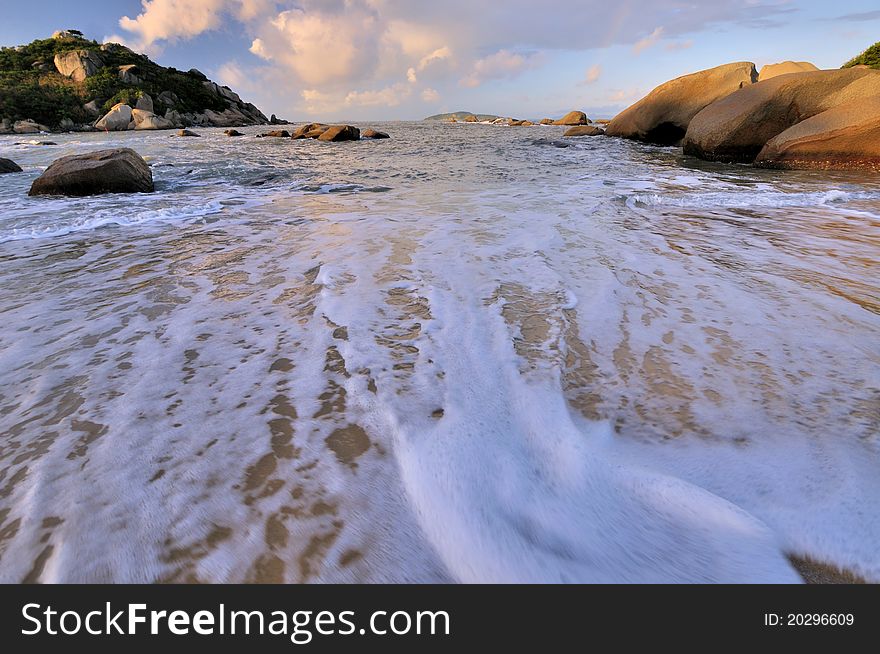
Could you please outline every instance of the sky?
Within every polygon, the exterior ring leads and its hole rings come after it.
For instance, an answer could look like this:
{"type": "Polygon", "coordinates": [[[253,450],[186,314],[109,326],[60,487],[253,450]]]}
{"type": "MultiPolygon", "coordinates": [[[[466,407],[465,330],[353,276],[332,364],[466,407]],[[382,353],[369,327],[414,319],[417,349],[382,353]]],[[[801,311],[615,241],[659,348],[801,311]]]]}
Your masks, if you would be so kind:
{"type": "Polygon", "coordinates": [[[62,0],[32,0],[7,6],[0,29],[0,45],[13,46],[48,36],[57,29],[78,29],[91,39],[123,43],[162,64],[185,70],[195,67],[264,110],[290,120],[408,120],[458,110],[534,119],[559,116],[576,108],[595,118],[611,117],[662,82],[687,73],[734,61],[753,61],[757,66],[787,60],[810,61],[821,68],[835,68],[880,39],[880,11],[876,0],[841,0],[837,2],[806,0],[427,0],[91,0],[83,4],[62,0]]]}

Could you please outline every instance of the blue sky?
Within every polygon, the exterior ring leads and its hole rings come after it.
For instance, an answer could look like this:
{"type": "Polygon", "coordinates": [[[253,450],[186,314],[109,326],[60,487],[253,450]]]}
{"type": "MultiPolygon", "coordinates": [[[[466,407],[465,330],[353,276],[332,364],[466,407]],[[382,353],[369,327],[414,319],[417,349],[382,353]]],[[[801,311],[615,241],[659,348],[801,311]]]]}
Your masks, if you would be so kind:
{"type": "Polygon", "coordinates": [[[595,117],[609,117],[669,78],[731,61],[753,61],[759,66],[789,59],[810,61],[822,68],[834,68],[880,39],[880,11],[875,0],[848,0],[835,3],[791,0],[739,0],[706,2],[674,0],[620,0],[613,2],[586,0],[514,0],[478,2],[471,0],[169,0],[94,0],[84,4],[63,0],[34,0],[7,8],[0,29],[0,45],[15,45],[47,36],[57,28],[77,28],[95,40],[117,40],[148,54],[159,63],[185,69],[196,67],[218,81],[227,84],[265,111],[290,119],[356,120],[415,119],[444,111],[465,110],[527,118],[554,116],[578,108],[595,117]]]}

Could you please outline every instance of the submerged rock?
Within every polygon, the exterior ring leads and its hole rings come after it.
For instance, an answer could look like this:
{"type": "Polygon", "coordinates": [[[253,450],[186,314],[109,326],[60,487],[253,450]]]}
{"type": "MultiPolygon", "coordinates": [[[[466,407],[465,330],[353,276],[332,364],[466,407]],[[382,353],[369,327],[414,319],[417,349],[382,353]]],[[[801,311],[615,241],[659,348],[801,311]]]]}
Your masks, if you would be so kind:
{"type": "Polygon", "coordinates": [[[681,142],[693,118],[706,107],[757,81],[757,73],[752,62],[736,62],[677,78],[656,88],[644,98],[619,114],[608,125],[606,135],[632,139],[664,145],[675,145],[681,142]]]}
{"type": "Polygon", "coordinates": [[[350,125],[336,125],[330,127],[319,136],[317,140],[328,142],[355,141],[360,139],[360,130],[350,125]]]}
{"type": "Polygon", "coordinates": [[[571,111],[562,118],[551,123],[554,125],[570,126],[585,125],[589,123],[587,116],[583,112],[577,111],[571,111]]]}
{"type": "Polygon", "coordinates": [[[5,174],[9,173],[22,172],[21,167],[11,160],[6,158],[0,158],[0,174],[5,174]]]}
{"type": "MultiPolygon", "coordinates": [[[[840,106],[840,111],[829,116],[827,121],[814,121],[802,131],[792,132],[806,137],[809,129],[819,129],[826,142],[835,135],[823,131],[831,124],[852,129],[858,124],[870,134],[870,118],[878,118],[875,105],[868,101],[880,95],[880,70],[848,68],[781,75],[743,89],[707,107],[693,118],[683,143],[685,153],[709,160],[732,162],[753,162],[769,142],[799,123],[840,106]],[[843,106],[858,101],[865,103],[852,106],[869,113],[860,116],[843,106]]],[[[806,144],[802,143],[796,148],[800,151],[806,144]]]]}
{"type": "Polygon", "coordinates": [[[391,137],[386,133],[374,130],[374,129],[369,128],[361,131],[361,138],[368,139],[387,139],[391,137]]]}
{"type": "Polygon", "coordinates": [[[597,127],[589,125],[584,126],[579,126],[573,127],[566,131],[562,136],[566,137],[597,136],[605,134],[603,130],[597,127]]]}
{"type": "Polygon", "coordinates": [[[133,150],[126,148],[97,151],[85,154],[63,157],[53,162],[41,176],[35,180],[29,192],[29,196],[48,195],[86,196],[108,193],[152,192],[154,188],[151,171],[144,159],[133,150]]]}

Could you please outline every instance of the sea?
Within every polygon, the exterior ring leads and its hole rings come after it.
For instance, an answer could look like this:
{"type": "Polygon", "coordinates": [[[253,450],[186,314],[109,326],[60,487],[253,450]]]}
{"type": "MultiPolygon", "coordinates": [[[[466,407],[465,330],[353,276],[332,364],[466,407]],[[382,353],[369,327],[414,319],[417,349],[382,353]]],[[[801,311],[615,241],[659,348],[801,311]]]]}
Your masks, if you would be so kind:
{"type": "Polygon", "coordinates": [[[170,132],[2,136],[0,154],[22,165],[24,173],[0,175],[0,582],[801,582],[792,561],[810,561],[880,583],[880,177],[871,173],[767,170],[689,159],[680,150],[603,137],[563,138],[563,127],[399,122],[363,124],[390,133],[390,140],[338,143],[254,137],[266,127],[245,128],[243,138],[201,128],[201,138],[177,138],[170,132]],[[151,164],[156,193],[85,198],[27,197],[30,184],[58,157],[112,147],[131,147],[151,164]]]}

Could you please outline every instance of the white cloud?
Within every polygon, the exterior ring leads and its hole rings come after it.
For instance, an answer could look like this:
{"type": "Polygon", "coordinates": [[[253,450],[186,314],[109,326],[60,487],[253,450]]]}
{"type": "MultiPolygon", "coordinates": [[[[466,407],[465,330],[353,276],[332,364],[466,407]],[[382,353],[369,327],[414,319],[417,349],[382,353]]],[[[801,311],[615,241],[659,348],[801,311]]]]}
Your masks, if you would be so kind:
{"type": "Polygon", "coordinates": [[[417,83],[418,80],[415,68],[410,67],[407,72],[407,78],[410,83],[417,83]]]}
{"type": "Polygon", "coordinates": [[[601,76],[602,70],[600,65],[597,64],[590,67],[586,72],[583,84],[592,84],[598,81],[601,76]]]}
{"type": "Polygon", "coordinates": [[[450,48],[446,46],[437,49],[422,57],[418,64],[419,70],[423,70],[433,63],[448,60],[452,55],[450,48]]]}
{"type": "Polygon", "coordinates": [[[639,54],[646,49],[653,47],[664,34],[664,27],[661,26],[654,29],[653,32],[644,38],[636,42],[633,46],[633,51],[635,54],[639,54]]]}
{"type": "Polygon", "coordinates": [[[523,54],[516,53],[506,49],[502,49],[495,53],[474,62],[471,72],[459,81],[462,87],[474,88],[489,80],[513,77],[528,69],[536,66],[540,57],[537,53],[523,54]]]}
{"type": "Polygon", "coordinates": [[[421,95],[424,102],[429,103],[434,103],[440,101],[440,95],[435,89],[428,87],[423,90],[421,95]]]}

